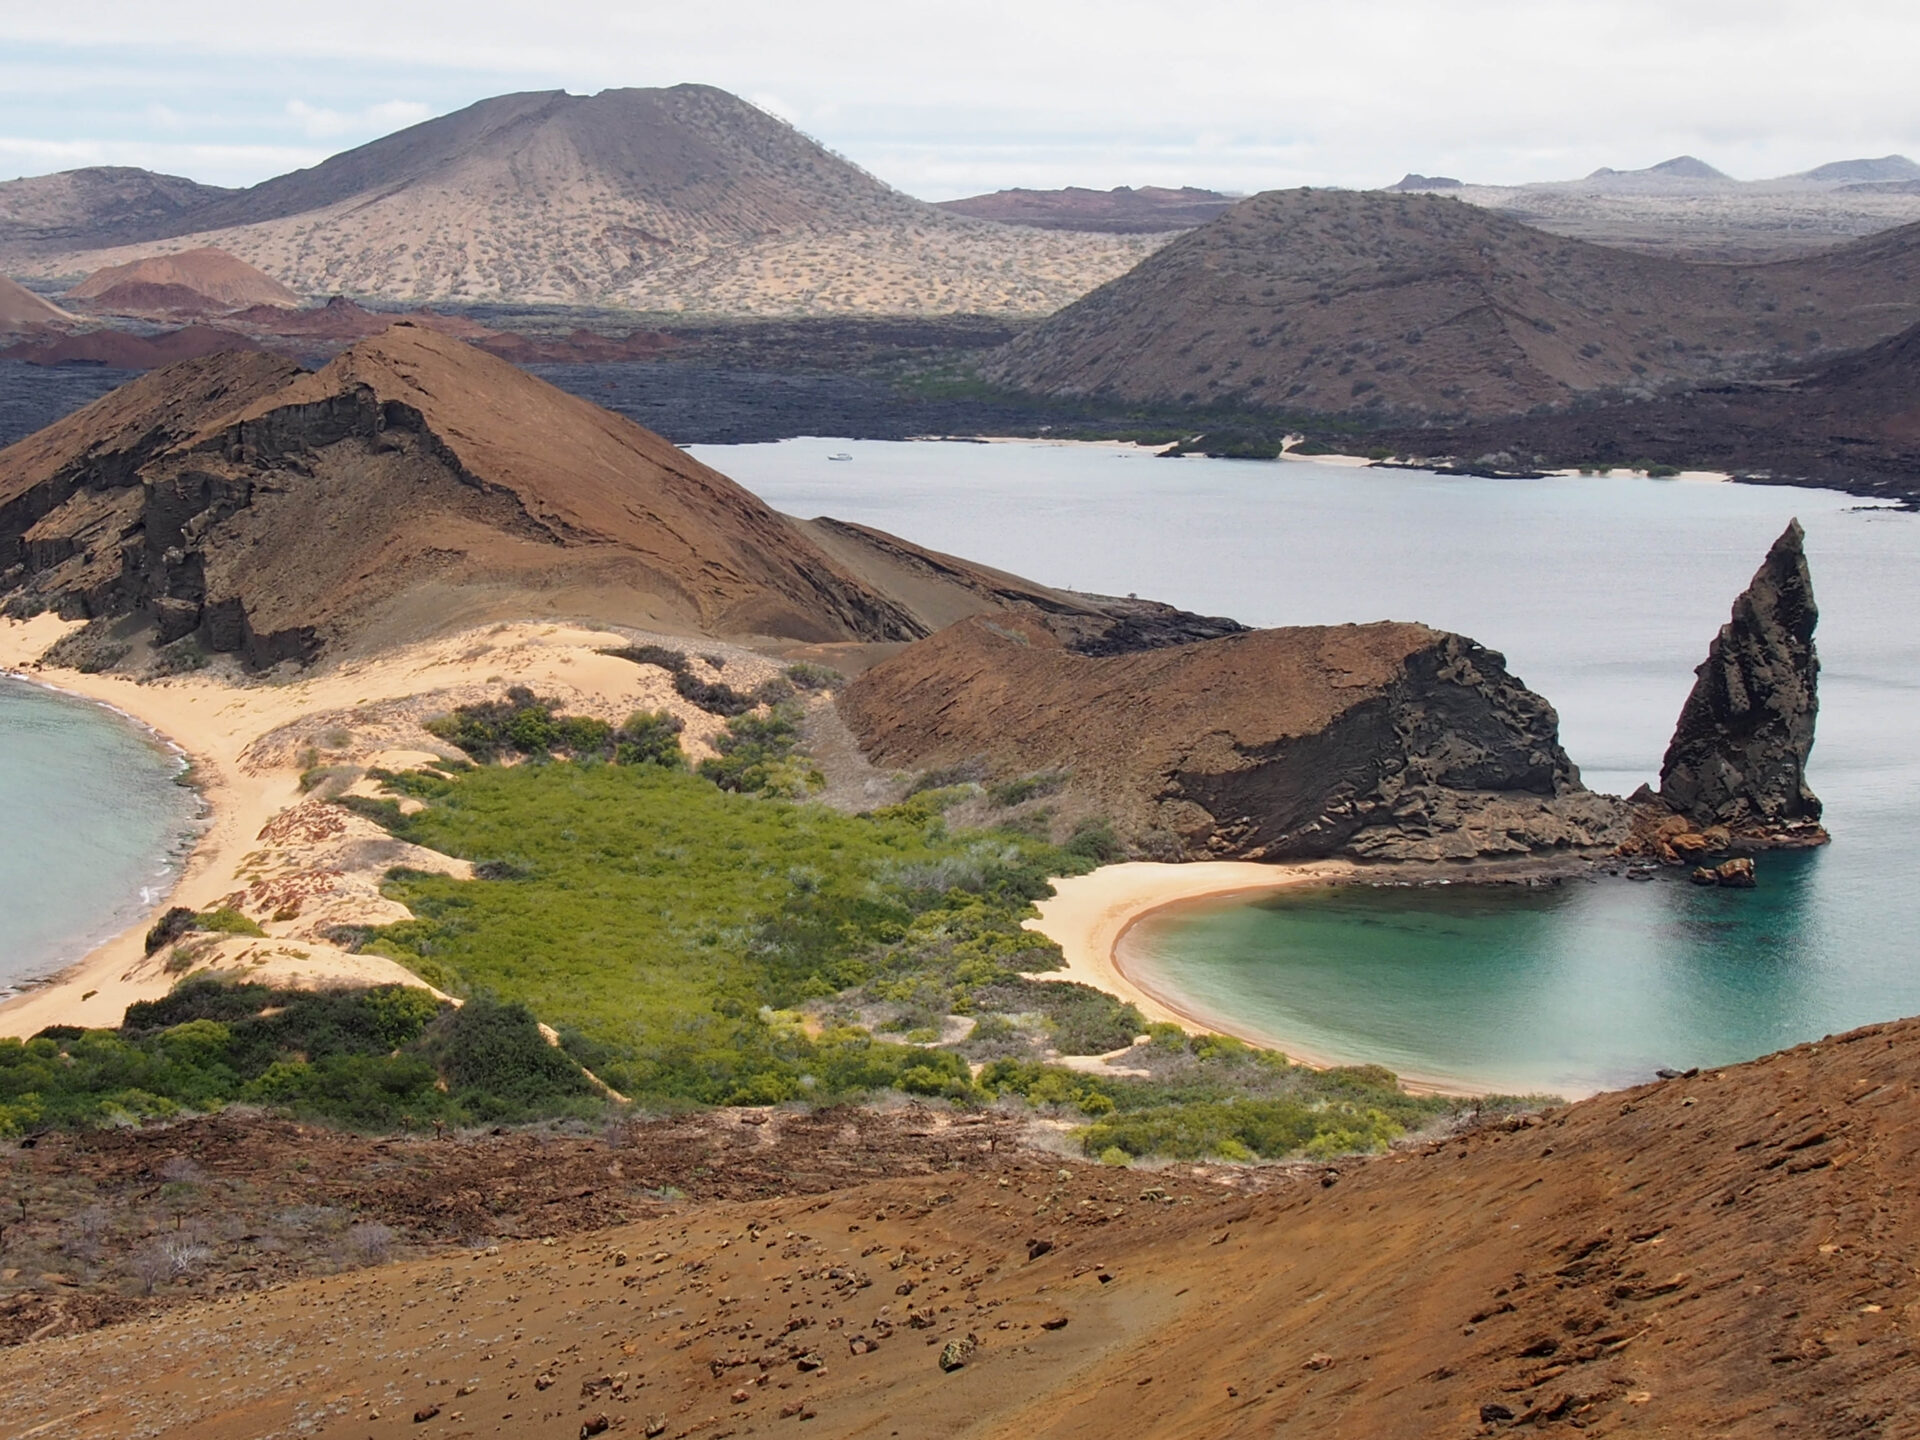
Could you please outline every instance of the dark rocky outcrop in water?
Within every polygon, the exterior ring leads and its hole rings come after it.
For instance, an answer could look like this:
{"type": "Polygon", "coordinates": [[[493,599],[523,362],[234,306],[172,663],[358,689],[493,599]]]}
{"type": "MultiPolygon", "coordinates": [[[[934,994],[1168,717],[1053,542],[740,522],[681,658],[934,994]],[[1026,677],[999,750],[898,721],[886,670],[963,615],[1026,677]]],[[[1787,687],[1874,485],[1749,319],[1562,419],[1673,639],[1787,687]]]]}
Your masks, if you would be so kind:
{"type": "Polygon", "coordinates": [[[1723,826],[1736,837],[1782,836],[1811,827],[1821,816],[1821,803],[1806,785],[1805,768],[1814,739],[1819,665],[1813,637],[1818,615],[1804,551],[1804,531],[1795,519],[1776,542],[1712,644],[1683,710],[1661,768],[1660,799],[1698,826],[1723,826]]]}
{"type": "Polygon", "coordinates": [[[1042,620],[1007,617],[963,621],[861,675],[839,698],[841,712],[868,755],[887,767],[926,769],[972,763],[990,776],[1065,771],[1071,796],[1159,855],[1287,860],[1339,855],[1375,860],[1457,860],[1610,850],[1624,832],[1625,806],[1586,791],[1559,742],[1554,709],[1507,672],[1502,657],[1466,639],[1418,625],[1390,624],[1262,630],[1120,653],[1087,653],[1042,620]]]}

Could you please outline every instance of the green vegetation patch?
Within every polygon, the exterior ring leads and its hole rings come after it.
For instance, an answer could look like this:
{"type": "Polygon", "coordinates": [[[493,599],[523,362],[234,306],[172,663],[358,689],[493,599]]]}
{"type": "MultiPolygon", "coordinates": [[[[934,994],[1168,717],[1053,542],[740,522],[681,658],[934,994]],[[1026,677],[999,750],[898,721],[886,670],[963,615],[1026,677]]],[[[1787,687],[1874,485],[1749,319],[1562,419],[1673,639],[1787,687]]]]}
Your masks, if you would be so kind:
{"type": "Polygon", "coordinates": [[[159,1000],[133,1004],[118,1029],[49,1028],[29,1040],[0,1039],[0,1135],[11,1136],[46,1128],[116,1124],[248,1102],[355,1128],[386,1129],[437,1122],[460,1125],[524,1120],[536,1116],[598,1114],[606,1105],[577,1065],[545,1042],[526,1007],[480,998],[457,1010],[413,985],[312,992],[195,978],[159,1000]]]}
{"type": "MultiPolygon", "coordinates": [[[[831,1030],[813,1038],[762,1016],[866,981],[875,955],[907,936],[920,909],[938,909],[946,892],[916,888],[916,877],[953,847],[940,827],[916,811],[862,818],[729,789],[700,776],[656,767],[548,765],[483,768],[454,779],[415,782],[425,810],[379,817],[396,835],[476,863],[476,881],[400,871],[388,887],[418,918],[380,931],[369,944],[442,986],[518,999],[583,1047],[606,1082],[628,1094],[712,1102],[777,1100],[889,1086],[910,1068],[931,1069],[946,1083],[967,1076],[960,1057],[886,1045],[859,1031],[831,1030]]],[[[941,877],[988,884],[981,870],[941,877]]]]}

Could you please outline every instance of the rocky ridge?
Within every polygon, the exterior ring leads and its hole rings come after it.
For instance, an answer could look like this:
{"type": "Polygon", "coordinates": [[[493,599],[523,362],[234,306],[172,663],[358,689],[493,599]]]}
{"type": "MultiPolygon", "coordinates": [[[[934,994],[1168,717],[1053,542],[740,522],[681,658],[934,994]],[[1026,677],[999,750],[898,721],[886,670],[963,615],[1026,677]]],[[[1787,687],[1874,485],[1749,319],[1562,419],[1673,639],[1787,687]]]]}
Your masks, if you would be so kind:
{"type": "Polygon", "coordinates": [[[1039,618],[975,618],[949,628],[862,674],[839,698],[841,713],[869,755],[880,765],[929,769],[976,762],[995,775],[1061,770],[1146,850],[1170,858],[1230,857],[1279,861],[1333,855],[1392,861],[1462,860],[1605,851],[1626,833],[1620,803],[1586,792],[1558,740],[1553,708],[1507,673],[1502,657],[1464,638],[1417,625],[1391,624],[1263,630],[1119,655],[1076,650],[1039,618]]]}
{"type": "Polygon", "coordinates": [[[1077,186],[1051,190],[1016,188],[936,203],[944,210],[977,218],[1048,229],[1114,233],[1158,233],[1189,229],[1214,219],[1235,203],[1233,197],[1197,187],[1120,186],[1105,192],[1077,186]]]}

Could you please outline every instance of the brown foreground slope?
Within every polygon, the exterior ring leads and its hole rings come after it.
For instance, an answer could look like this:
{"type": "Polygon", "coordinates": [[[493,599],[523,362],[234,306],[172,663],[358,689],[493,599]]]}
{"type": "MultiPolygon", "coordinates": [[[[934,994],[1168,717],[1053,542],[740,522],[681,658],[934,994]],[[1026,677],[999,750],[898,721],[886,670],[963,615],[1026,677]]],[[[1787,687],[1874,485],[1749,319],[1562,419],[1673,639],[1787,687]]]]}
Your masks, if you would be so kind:
{"type": "Polygon", "coordinates": [[[1835,1437],[1915,1435],[1920,1208],[1920,1023],[1903,1021],[1363,1160],[1293,1171],[1274,1193],[1234,1197],[1186,1175],[1069,1165],[978,1139],[947,1174],[886,1180],[817,1197],[674,1206],[664,1215],[551,1244],[523,1241],[224,1298],[74,1338],[42,1339],[0,1355],[13,1433],[85,1436],[396,1436],[782,1433],[800,1419],[812,1435],[1001,1437],[1466,1436],[1517,1433],[1835,1437]]]}
{"type": "Polygon", "coordinates": [[[1161,607],[1069,596],[868,532],[827,533],[775,512],[737,484],[650,432],[437,331],[403,322],[311,373],[274,357],[219,354],[150,374],[0,454],[0,590],[14,614],[53,609],[68,618],[150,617],[163,645],[194,635],[211,651],[238,652],[255,665],[314,658],[330,646],[394,644],[491,620],[555,614],[656,630],[819,643],[904,643],[964,615],[1010,607],[1081,616],[1097,629],[1178,615],[1161,607]]]}
{"type": "Polygon", "coordinates": [[[1262,630],[1130,653],[1082,653],[1032,619],[982,617],[956,624],[866,672],[839,697],[840,710],[865,752],[881,765],[924,769],[974,763],[998,777],[1054,770],[1124,829],[1167,856],[1284,860],[1342,854],[1368,859],[1421,860],[1522,856],[1539,851],[1582,851],[1613,844],[1622,817],[1615,803],[1585,791],[1558,740],[1554,709],[1506,672],[1502,657],[1458,636],[1409,623],[1262,630]]]}
{"type": "Polygon", "coordinates": [[[1920,226],[1909,226],[1802,259],[1766,264],[1709,264],[1627,252],[1545,233],[1488,210],[1434,195],[1301,191],[1262,193],[1171,244],[1132,271],[1008,342],[983,367],[987,379],[1026,391],[1323,413],[1493,415],[1564,403],[1589,392],[1643,393],[1737,375],[1786,358],[1868,345],[1920,320],[1920,226]]]}

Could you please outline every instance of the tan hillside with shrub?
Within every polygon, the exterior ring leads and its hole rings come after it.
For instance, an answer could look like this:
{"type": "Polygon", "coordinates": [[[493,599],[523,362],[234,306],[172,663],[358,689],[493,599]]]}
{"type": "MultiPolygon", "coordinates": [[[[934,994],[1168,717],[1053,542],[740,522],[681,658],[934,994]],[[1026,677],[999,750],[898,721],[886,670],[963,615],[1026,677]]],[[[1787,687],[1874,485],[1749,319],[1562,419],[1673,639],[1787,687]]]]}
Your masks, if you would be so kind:
{"type": "Polygon", "coordinates": [[[1473,415],[1519,412],[1604,392],[1638,396],[1763,369],[1789,358],[1870,344],[1920,320],[1920,226],[1906,227],[1799,260],[1747,265],[1710,264],[1616,250],[1530,228],[1498,213],[1435,195],[1296,191],[1261,194],[1167,246],[1133,271],[1008,342],[982,368],[993,382],[1048,395],[1240,406],[1284,412],[1473,415]]]}
{"type": "MultiPolygon", "coordinates": [[[[494,301],[613,305],[642,310],[775,314],[946,312],[1047,313],[1128,269],[1156,246],[1155,238],[1038,231],[954,215],[900,193],[752,105],[710,86],[609,90],[588,98],[548,92],[495,97],[156,223],[140,252],[217,246],[303,294],[347,294],[396,301],[494,301]]],[[[63,274],[134,259],[133,248],[102,249],[73,239],[31,250],[40,273],[63,274]]]]}

